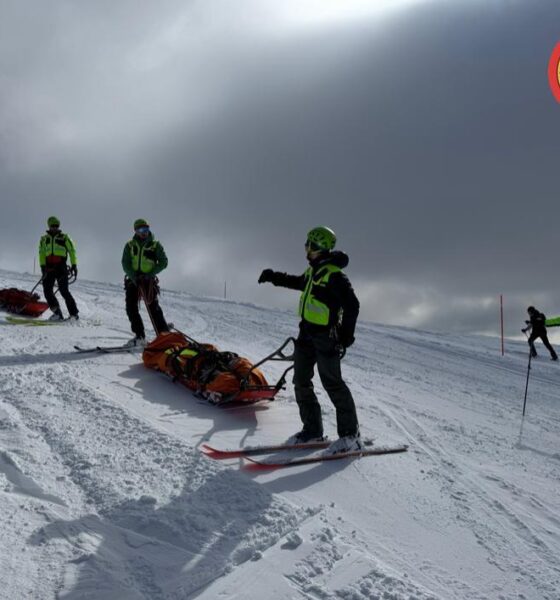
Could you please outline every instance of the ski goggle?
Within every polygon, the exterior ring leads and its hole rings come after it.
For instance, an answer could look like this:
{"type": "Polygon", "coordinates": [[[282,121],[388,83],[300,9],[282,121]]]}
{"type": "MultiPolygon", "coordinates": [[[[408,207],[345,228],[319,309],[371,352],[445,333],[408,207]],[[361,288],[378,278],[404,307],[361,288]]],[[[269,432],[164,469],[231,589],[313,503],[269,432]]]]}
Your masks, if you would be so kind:
{"type": "Polygon", "coordinates": [[[321,251],[322,249],[317,243],[309,240],[306,240],[305,244],[305,248],[308,250],[315,252],[321,251]]]}
{"type": "Polygon", "coordinates": [[[135,231],[140,234],[146,234],[150,232],[150,230],[149,226],[144,226],[137,228],[135,231]]]}

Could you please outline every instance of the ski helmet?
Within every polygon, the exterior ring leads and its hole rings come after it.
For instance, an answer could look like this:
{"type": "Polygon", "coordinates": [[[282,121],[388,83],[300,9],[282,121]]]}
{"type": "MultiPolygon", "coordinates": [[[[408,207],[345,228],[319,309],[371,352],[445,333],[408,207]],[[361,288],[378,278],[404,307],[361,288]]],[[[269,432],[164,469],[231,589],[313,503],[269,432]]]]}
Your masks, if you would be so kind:
{"type": "Polygon", "coordinates": [[[135,230],[142,227],[148,227],[150,226],[146,219],[139,218],[141,219],[136,219],[133,226],[135,230]]]}
{"type": "Polygon", "coordinates": [[[537,311],[536,310],[534,306],[529,306],[527,309],[528,314],[529,313],[533,313],[537,311]]]}
{"type": "Polygon", "coordinates": [[[307,243],[313,243],[320,251],[326,251],[334,249],[336,242],[336,236],[333,230],[325,226],[318,226],[309,231],[307,238],[307,243]]]}
{"type": "Polygon", "coordinates": [[[47,225],[50,227],[60,227],[60,219],[57,217],[49,217],[47,220],[47,225]]]}

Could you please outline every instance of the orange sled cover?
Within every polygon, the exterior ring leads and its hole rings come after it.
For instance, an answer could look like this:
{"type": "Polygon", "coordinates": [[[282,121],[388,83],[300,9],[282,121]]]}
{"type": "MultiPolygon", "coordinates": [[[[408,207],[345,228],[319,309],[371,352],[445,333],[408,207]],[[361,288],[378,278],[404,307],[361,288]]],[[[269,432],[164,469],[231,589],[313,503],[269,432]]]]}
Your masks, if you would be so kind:
{"type": "Polygon", "coordinates": [[[39,301],[39,295],[15,288],[0,289],[0,308],[12,313],[34,317],[39,317],[48,307],[48,303],[39,301]]]}
{"type": "Polygon", "coordinates": [[[162,332],[156,339],[146,346],[143,352],[143,362],[146,367],[166,374],[179,381],[191,390],[212,403],[219,404],[226,402],[253,402],[264,398],[259,389],[264,390],[270,388],[262,372],[257,369],[251,370],[253,366],[249,360],[231,352],[221,352],[215,346],[192,341],[180,332],[162,332]]]}

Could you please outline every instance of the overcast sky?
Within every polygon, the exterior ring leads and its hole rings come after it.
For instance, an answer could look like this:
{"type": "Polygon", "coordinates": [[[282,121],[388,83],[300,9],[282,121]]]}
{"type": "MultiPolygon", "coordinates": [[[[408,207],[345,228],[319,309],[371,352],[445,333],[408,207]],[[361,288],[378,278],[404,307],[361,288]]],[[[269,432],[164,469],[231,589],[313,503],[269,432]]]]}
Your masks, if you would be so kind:
{"type": "Polygon", "coordinates": [[[297,293],[255,283],[265,266],[300,274],[306,267],[303,244],[308,230],[319,223],[332,227],[351,260],[347,272],[360,296],[363,319],[430,329],[478,332],[498,331],[498,294],[505,294],[507,333],[517,333],[530,303],[550,314],[560,314],[560,277],[558,273],[560,109],[547,85],[547,61],[560,36],[560,2],[553,0],[162,0],[156,3],[127,0],[1,0],[0,5],[0,194],[2,201],[0,268],[32,272],[37,243],[48,216],[55,213],[78,246],[80,277],[118,283],[123,278],[119,259],[135,218],[147,217],[171,260],[161,279],[163,287],[219,296],[227,279],[229,298],[286,308],[297,305],[297,293]]]}

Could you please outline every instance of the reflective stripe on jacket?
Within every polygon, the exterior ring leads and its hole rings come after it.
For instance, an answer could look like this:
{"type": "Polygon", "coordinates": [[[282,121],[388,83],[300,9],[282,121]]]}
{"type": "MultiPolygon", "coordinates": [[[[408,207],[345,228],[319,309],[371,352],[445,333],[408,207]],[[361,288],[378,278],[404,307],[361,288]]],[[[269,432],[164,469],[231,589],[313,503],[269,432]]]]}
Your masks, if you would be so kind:
{"type": "Polygon", "coordinates": [[[72,266],[77,264],[76,249],[73,241],[67,234],[60,232],[54,235],[47,233],[41,237],[39,244],[39,265],[44,266],[55,263],[65,262],[69,255],[72,266]]]}
{"type": "Polygon", "coordinates": [[[128,243],[129,245],[131,260],[131,265],[134,272],[149,273],[153,271],[156,264],[156,251],[158,243],[156,240],[149,240],[145,245],[140,245],[137,240],[133,239],[128,243]]]}
{"type": "Polygon", "coordinates": [[[313,277],[313,268],[308,268],[305,273],[306,284],[300,298],[298,313],[303,320],[316,325],[329,325],[331,318],[331,312],[328,306],[324,303],[319,301],[314,295],[316,288],[325,288],[332,273],[341,272],[340,268],[330,263],[319,268],[313,277]]]}
{"type": "Polygon", "coordinates": [[[134,280],[137,275],[142,274],[156,275],[167,267],[168,261],[162,244],[151,236],[143,242],[135,237],[125,244],[121,263],[126,275],[130,278],[134,280]]]}

